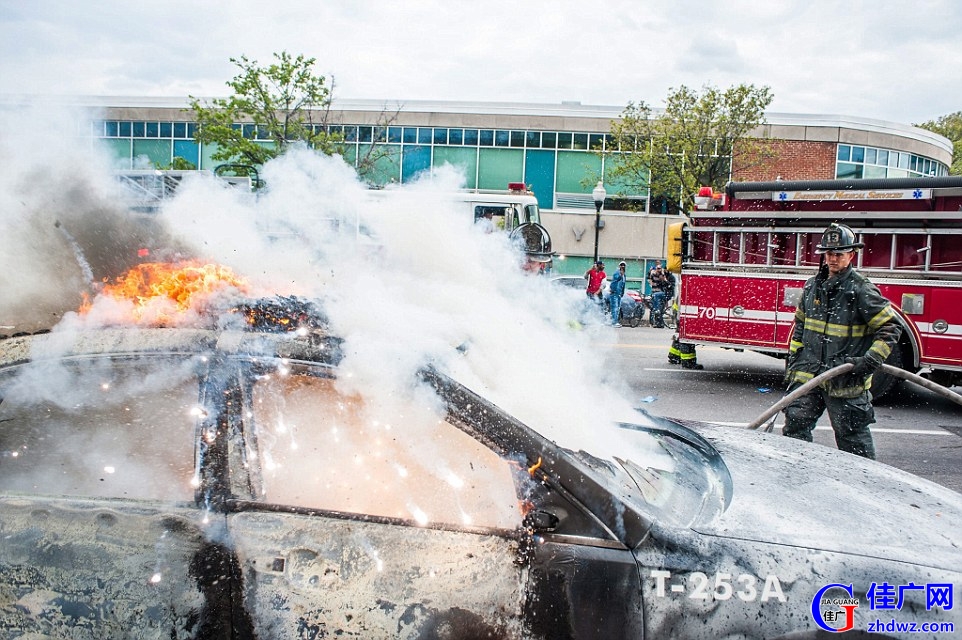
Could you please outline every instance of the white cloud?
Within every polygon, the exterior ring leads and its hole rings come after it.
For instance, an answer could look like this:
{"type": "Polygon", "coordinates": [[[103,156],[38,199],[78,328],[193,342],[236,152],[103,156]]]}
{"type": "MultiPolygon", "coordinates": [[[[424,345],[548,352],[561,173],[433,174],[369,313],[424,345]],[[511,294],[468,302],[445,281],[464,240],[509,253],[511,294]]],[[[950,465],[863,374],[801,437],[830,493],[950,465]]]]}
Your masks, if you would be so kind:
{"type": "Polygon", "coordinates": [[[556,103],[565,100],[618,106],[642,100],[659,107],[670,87],[750,83],[770,86],[775,97],[772,111],[855,115],[907,123],[924,121],[962,109],[962,77],[955,68],[962,57],[956,26],[962,22],[962,4],[951,0],[931,0],[914,3],[815,0],[804,2],[673,0],[577,2],[570,0],[519,2],[497,0],[475,3],[429,0],[388,3],[365,0],[349,3],[284,2],[272,5],[246,0],[220,5],[172,0],[161,6],[105,0],[93,4],[51,0],[29,4],[4,0],[0,5],[0,93],[86,94],[170,96],[226,94],[225,82],[236,72],[228,58],[244,55],[264,63],[281,49],[317,58],[316,72],[335,76],[337,97],[399,101],[425,99],[556,103]]]}

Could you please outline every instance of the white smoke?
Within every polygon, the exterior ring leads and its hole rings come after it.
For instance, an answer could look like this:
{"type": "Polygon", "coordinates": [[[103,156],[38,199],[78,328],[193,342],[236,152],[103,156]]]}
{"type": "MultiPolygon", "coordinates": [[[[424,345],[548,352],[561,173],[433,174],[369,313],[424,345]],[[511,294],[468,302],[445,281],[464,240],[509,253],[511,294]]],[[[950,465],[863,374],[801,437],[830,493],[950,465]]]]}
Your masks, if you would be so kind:
{"type": "Polygon", "coordinates": [[[50,132],[51,141],[8,133],[25,130],[8,124],[0,141],[0,156],[7,170],[0,175],[0,324],[21,330],[55,321],[78,306],[83,293],[91,294],[83,266],[57,222],[78,242],[96,280],[114,277],[131,262],[111,256],[133,254],[145,238],[164,245],[169,255],[223,263],[251,282],[254,291],[264,295],[298,295],[322,299],[334,332],[344,339],[342,390],[370,395],[389,414],[391,399],[409,394],[410,381],[418,368],[429,364],[447,372],[562,445],[577,449],[618,451],[620,431],[609,426],[616,420],[638,420],[620,381],[605,372],[605,349],[616,340],[605,325],[583,326],[574,321],[582,315],[577,303],[548,285],[545,278],[524,273],[521,254],[503,233],[482,233],[450,194],[462,185],[459,173],[443,168],[387,198],[372,195],[343,161],[298,147],[262,168],[268,190],[255,195],[202,175],[182,183],[175,198],[148,225],[119,206],[108,160],[64,130],[50,132]]]}

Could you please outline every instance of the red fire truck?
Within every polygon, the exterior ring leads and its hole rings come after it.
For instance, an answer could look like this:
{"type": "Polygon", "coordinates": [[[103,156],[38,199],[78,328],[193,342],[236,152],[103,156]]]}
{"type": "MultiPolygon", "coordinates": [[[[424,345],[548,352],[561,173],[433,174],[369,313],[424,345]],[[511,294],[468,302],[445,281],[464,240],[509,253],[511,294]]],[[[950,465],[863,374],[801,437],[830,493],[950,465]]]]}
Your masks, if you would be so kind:
{"type": "MultiPolygon", "coordinates": [[[[678,336],[684,342],[758,351],[777,357],[786,356],[796,307],[805,281],[817,272],[820,258],[814,251],[826,226],[833,221],[851,226],[865,246],[858,254],[856,267],[874,282],[895,307],[904,332],[898,349],[894,349],[888,363],[923,375],[945,386],[962,384],[962,177],[913,178],[729,183],[723,194],[704,187],[687,222],[674,224],[669,230],[669,267],[681,275],[678,336]]],[[[886,394],[897,380],[891,376],[877,374],[872,389],[877,398],[886,394]]]]}

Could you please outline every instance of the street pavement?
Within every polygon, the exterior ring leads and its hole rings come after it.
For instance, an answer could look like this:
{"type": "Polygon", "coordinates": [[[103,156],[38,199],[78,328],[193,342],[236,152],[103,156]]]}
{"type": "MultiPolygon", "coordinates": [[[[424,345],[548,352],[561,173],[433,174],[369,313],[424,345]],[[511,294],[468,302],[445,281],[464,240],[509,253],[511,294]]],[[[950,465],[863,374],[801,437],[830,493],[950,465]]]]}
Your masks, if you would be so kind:
{"type": "MultiPolygon", "coordinates": [[[[730,428],[744,428],[784,396],[784,361],[757,353],[710,347],[697,347],[697,358],[704,370],[685,370],[666,361],[672,333],[666,329],[623,327],[612,332],[613,341],[598,348],[609,361],[609,370],[617,371],[629,388],[630,401],[654,415],[717,423],[730,428]]],[[[875,402],[876,423],[871,426],[879,460],[962,493],[962,407],[923,388],[905,382],[893,396],[875,402]]],[[[834,434],[825,413],[816,425],[814,446],[835,447],[834,434]]],[[[785,416],[777,414],[775,432],[779,432],[785,416]]],[[[962,393],[962,386],[952,390],[962,393]]]]}

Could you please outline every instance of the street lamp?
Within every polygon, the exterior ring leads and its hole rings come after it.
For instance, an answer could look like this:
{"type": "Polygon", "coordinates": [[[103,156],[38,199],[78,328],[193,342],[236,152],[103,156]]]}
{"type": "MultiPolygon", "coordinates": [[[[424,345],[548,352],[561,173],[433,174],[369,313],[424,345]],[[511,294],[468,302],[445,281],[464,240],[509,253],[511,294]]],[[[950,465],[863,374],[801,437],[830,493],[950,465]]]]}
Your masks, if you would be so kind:
{"type": "Polygon", "coordinates": [[[596,210],[594,248],[594,262],[596,263],[599,258],[599,244],[600,214],[603,207],[606,196],[606,190],[604,189],[602,181],[599,180],[595,188],[593,189],[592,194],[596,210]]]}

